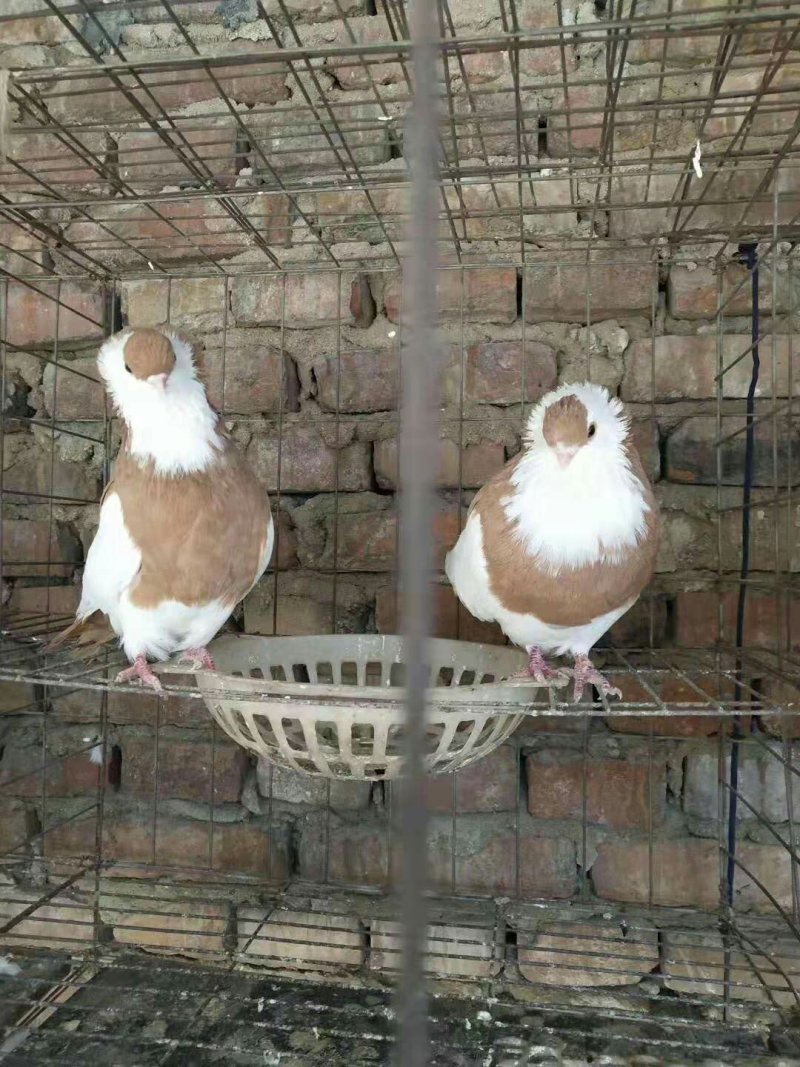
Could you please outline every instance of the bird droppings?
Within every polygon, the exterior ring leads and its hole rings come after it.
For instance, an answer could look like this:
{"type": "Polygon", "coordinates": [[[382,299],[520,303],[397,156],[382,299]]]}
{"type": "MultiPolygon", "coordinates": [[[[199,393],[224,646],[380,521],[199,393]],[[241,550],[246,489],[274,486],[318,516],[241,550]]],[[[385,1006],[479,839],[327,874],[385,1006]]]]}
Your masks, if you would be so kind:
{"type": "Polygon", "coordinates": [[[476,1018],[478,1022],[488,1026],[492,1021],[492,1015],[487,1011],[483,1010],[478,1012],[476,1018]]]}

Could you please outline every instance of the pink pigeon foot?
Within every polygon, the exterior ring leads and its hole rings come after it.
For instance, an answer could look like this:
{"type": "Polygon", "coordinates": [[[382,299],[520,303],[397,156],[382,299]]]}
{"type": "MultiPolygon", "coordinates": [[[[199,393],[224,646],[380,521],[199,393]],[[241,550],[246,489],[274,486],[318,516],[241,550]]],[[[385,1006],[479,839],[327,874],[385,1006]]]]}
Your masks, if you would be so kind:
{"type": "Polygon", "coordinates": [[[573,700],[578,703],[582,697],[584,687],[588,684],[595,686],[600,693],[608,697],[615,696],[621,699],[622,695],[621,690],[611,685],[607,680],[592,664],[588,656],[584,655],[576,655],[573,671],[574,685],[573,700]]]}
{"type": "Polygon", "coordinates": [[[187,649],[179,656],[179,662],[190,664],[196,670],[203,669],[215,671],[216,667],[213,659],[208,651],[205,647],[187,649]]]}
{"type": "Polygon", "coordinates": [[[513,678],[520,679],[532,678],[537,682],[544,685],[552,684],[558,681],[563,681],[563,672],[548,665],[542,653],[538,648],[533,647],[528,650],[529,661],[527,667],[516,673],[513,678]]]}
{"type": "Polygon", "coordinates": [[[116,683],[139,681],[143,685],[149,686],[156,691],[160,692],[163,688],[161,682],[149,666],[145,655],[140,655],[136,657],[132,666],[120,672],[115,679],[116,683]]]}

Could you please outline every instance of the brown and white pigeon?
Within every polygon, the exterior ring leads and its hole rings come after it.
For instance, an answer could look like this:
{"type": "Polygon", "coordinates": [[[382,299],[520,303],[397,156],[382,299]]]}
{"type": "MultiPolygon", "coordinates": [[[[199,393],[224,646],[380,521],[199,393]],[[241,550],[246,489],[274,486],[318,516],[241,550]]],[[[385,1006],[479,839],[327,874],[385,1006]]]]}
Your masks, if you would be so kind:
{"type": "Polygon", "coordinates": [[[86,558],[81,599],[75,623],[52,643],[54,648],[72,639],[80,644],[86,632],[98,630],[104,614],[133,666],[121,672],[116,681],[138,680],[159,690],[161,686],[147,659],[163,660],[174,654],[198,667],[215,668],[206,646],[265,571],[273,551],[274,531],[267,495],[208,402],[203,384],[198,379],[191,345],[177,334],[147,329],[126,329],[105,341],[98,355],[98,371],[124,424],[123,440],[111,480],[102,497],[98,530],[86,558]]]}
{"type": "Polygon", "coordinates": [[[592,647],[635,602],[653,575],[659,536],[658,512],[653,493],[630,435],[630,427],[620,402],[601,387],[585,383],[563,386],[544,397],[530,413],[521,453],[496,474],[474,497],[463,532],[446,560],[446,573],[459,599],[475,618],[498,623],[509,639],[529,652],[527,675],[542,683],[552,682],[560,673],[546,663],[545,654],[574,656],[574,696],[577,701],[588,683],[606,695],[622,695],[593,667],[588,655],[592,647]]]}

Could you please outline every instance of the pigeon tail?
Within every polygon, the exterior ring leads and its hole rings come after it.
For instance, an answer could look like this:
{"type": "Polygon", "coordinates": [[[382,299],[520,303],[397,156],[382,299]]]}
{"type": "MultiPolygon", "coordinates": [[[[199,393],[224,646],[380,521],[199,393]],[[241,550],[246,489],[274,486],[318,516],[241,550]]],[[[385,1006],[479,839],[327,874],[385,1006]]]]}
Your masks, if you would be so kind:
{"type": "Polygon", "coordinates": [[[101,611],[97,610],[83,618],[77,619],[63,631],[50,641],[46,647],[47,653],[63,647],[69,647],[80,651],[81,656],[91,656],[107,644],[118,639],[108,619],[101,611]]]}

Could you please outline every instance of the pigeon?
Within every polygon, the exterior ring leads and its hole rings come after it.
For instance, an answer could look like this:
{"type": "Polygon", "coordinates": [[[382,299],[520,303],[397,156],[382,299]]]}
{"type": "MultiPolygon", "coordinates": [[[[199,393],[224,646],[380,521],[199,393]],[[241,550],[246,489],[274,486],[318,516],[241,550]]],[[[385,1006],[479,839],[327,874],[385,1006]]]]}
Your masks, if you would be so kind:
{"type": "Polygon", "coordinates": [[[630,425],[620,401],[597,384],[566,384],[544,396],[529,414],[521,453],[492,477],[474,497],[462,533],[444,562],[447,576],[460,601],[476,619],[498,623],[510,641],[528,651],[528,665],[522,675],[541,684],[555,684],[573,674],[575,701],[579,700],[587,683],[607,696],[622,696],[591,663],[588,652],[619,618],[631,608],[653,575],[659,539],[659,518],[655,498],[631,438],[630,425]],[[574,656],[573,671],[556,670],[547,663],[546,654],[574,656]]]}
{"type": "Polygon", "coordinates": [[[176,653],[196,669],[216,669],[206,646],[265,571],[273,551],[274,529],[267,494],[227,432],[219,415],[210,405],[198,376],[191,344],[175,332],[127,328],[106,340],[99,352],[97,368],[123,424],[123,439],[111,480],[102,496],[98,529],[87,555],[76,621],[50,645],[86,643],[104,630],[116,634],[131,666],[118,675],[117,682],[136,680],[159,691],[161,683],[147,660],[164,660],[176,653]]]}

